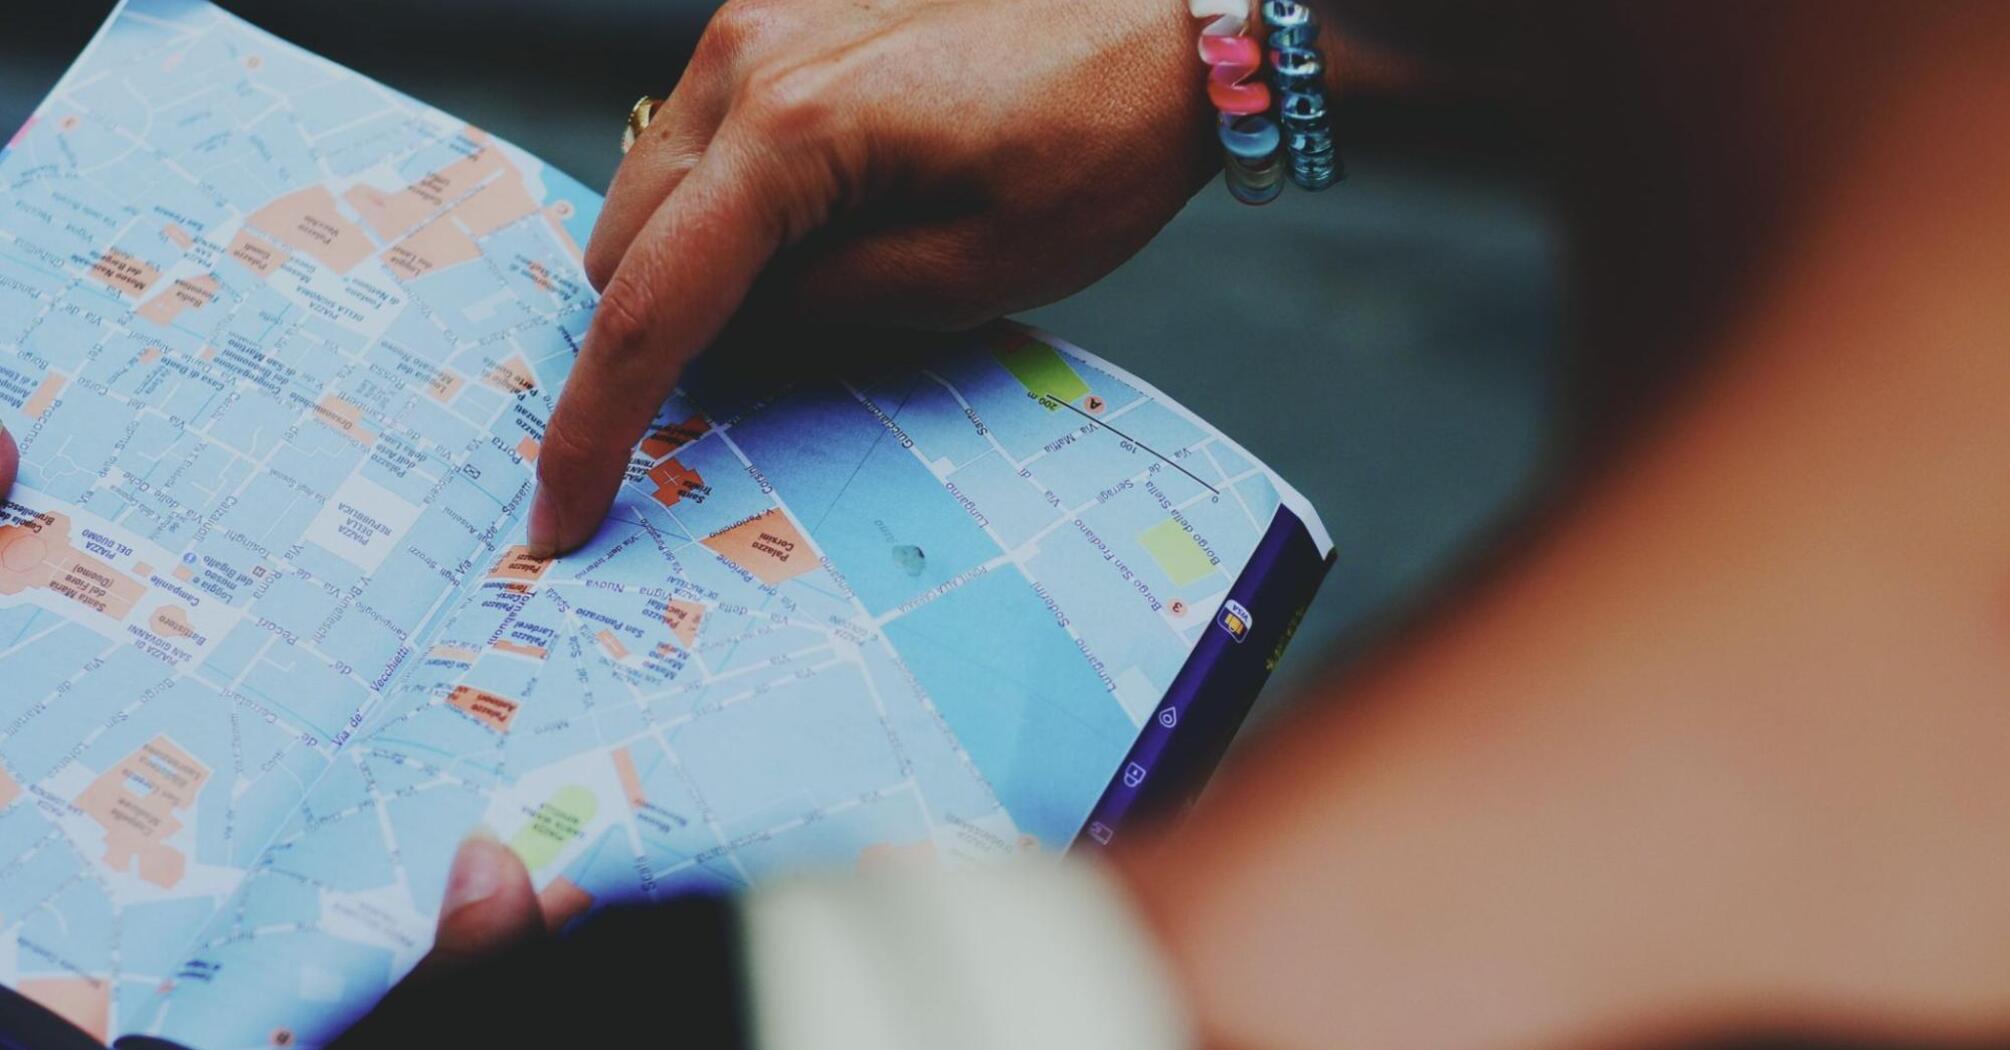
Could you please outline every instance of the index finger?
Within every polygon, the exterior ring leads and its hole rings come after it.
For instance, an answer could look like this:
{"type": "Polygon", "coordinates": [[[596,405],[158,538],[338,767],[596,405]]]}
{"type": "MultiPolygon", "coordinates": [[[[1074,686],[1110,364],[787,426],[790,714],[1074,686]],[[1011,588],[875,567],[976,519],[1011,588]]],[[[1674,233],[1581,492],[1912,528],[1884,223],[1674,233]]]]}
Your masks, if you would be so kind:
{"type": "Polygon", "coordinates": [[[775,160],[743,138],[735,142],[723,136],[649,218],[611,279],[547,430],[538,462],[539,483],[530,514],[527,542],[531,554],[546,558],[578,548],[593,536],[616,495],[636,441],[672,391],[683,367],[717,336],[783,240],[788,187],[775,160]]]}

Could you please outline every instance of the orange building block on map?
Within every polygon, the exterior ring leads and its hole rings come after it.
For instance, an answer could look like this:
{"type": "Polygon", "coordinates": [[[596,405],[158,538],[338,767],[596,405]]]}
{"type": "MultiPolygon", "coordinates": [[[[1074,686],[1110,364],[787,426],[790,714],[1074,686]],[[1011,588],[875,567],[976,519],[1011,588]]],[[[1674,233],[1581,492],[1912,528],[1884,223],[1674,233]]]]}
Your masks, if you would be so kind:
{"type": "Polygon", "coordinates": [[[191,807],[211,771],[164,735],[145,744],[100,775],[75,801],[77,806],[106,829],[105,867],[124,873],[136,862],[139,876],[148,882],[168,889],[178,884],[186,871],[186,856],[166,843],[183,825],[175,814],[191,807]]]}
{"type": "Polygon", "coordinates": [[[817,569],[820,564],[812,552],[808,541],[780,509],[772,509],[703,540],[705,546],[772,586],[817,569]]]}
{"type": "Polygon", "coordinates": [[[611,758],[624,793],[632,808],[641,809],[647,804],[647,797],[631,752],[627,746],[615,747],[611,753],[611,758]]]}
{"type": "Polygon", "coordinates": [[[657,486],[652,497],[664,507],[672,507],[694,493],[700,494],[696,501],[702,503],[708,490],[703,478],[697,471],[683,465],[675,459],[668,459],[650,470],[648,474],[649,480],[657,486]]]}
{"type": "Polygon", "coordinates": [[[365,232],[345,217],[327,187],[315,185],[275,199],[250,217],[250,225],[339,273],[347,273],[376,250],[365,232]]]}
{"type": "Polygon", "coordinates": [[[61,373],[52,370],[46,374],[43,380],[25,402],[22,409],[23,414],[29,418],[41,418],[53,405],[56,399],[68,381],[68,377],[61,373]]]}
{"type": "Polygon", "coordinates": [[[671,455],[705,434],[709,429],[709,422],[701,415],[694,415],[680,423],[675,423],[652,431],[644,437],[640,445],[642,451],[650,460],[660,460],[671,455]]]}
{"type": "Polygon", "coordinates": [[[630,654],[629,650],[611,630],[603,629],[595,636],[610,657],[617,661],[626,660],[630,654]]]}
{"type": "Polygon", "coordinates": [[[173,281],[168,290],[146,302],[138,311],[139,316],[161,326],[171,325],[183,312],[202,309],[217,298],[221,286],[215,275],[205,274],[190,278],[179,278],[173,281]]]}
{"type": "Polygon", "coordinates": [[[90,278],[135,301],[142,299],[160,278],[159,270],[150,263],[118,249],[107,249],[91,266],[89,272],[90,278]]]}
{"type": "Polygon", "coordinates": [[[503,579],[527,582],[536,582],[548,571],[552,563],[551,559],[540,559],[531,555],[527,546],[517,545],[507,549],[489,574],[491,579],[503,579]]]}
{"type": "MultiPolygon", "coordinates": [[[[500,175],[507,180],[521,179],[487,134],[468,126],[461,133],[472,152],[397,191],[386,191],[365,185],[353,187],[344,198],[384,240],[393,240],[439,212],[448,202],[469,193],[488,179],[500,175]]],[[[486,217],[499,208],[494,205],[477,206],[477,214],[486,217]]]]}
{"type": "Polygon", "coordinates": [[[699,628],[706,608],[699,603],[680,599],[667,602],[662,616],[675,637],[688,649],[694,647],[699,628]]]}
{"type": "Polygon", "coordinates": [[[227,250],[227,256],[263,278],[269,277],[290,259],[290,254],[245,230],[240,230],[234,237],[227,250]]]}
{"type": "Polygon", "coordinates": [[[519,395],[537,388],[537,378],[528,363],[519,355],[494,364],[481,378],[484,383],[506,394],[519,395]]]}
{"type": "Polygon", "coordinates": [[[480,247],[451,222],[440,220],[430,223],[386,251],[382,261],[401,279],[407,281],[474,260],[480,256],[480,247]]]}
{"type": "Polygon", "coordinates": [[[145,592],[144,585],[100,560],[78,550],[70,541],[70,522],[66,515],[51,513],[0,527],[0,596],[18,595],[32,589],[45,589],[114,619],[125,619],[145,592]]]}
{"type": "Polygon", "coordinates": [[[448,699],[448,703],[498,732],[507,732],[520,706],[518,701],[467,686],[455,687],[448,699]]]}
{"type": "Polygon", "coordinates": [[[325,394],[314,408],[315,419],[349,439],[367,447],[376,444],[377,435],[365,425],[362,407],[335,394],[325,394]]]}

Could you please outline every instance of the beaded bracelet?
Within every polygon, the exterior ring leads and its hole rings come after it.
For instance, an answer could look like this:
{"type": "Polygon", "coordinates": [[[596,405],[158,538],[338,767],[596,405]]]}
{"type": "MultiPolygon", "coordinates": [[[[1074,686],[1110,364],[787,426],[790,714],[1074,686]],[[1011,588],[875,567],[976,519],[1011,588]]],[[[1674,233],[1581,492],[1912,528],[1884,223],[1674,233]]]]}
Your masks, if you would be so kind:
{"type": "Polygon", "coordinates": [[[1283,189],[1282,168],[1278,158],[1282,137],[1276,122],[1268,115],[1273,100],[1269,86],[1261,78],[1264,51],[1257,40],[1247,35],[1250,0],[1189,0],[1189,10],[1195,18],[1210,19],[1199,39],[1200,59],[1210,67],[1208,94],[1219,115],[1218,136],[1224,148],[1224,180],[1232,195],[1245,204],[1262,205],[1276,199],[1283,189]]]}
{"type": "Polygon", "coordinates": [[[1318,25],[1310,8],[1293,0],[1262,0],[1262,19],[1272,32],[1269,37],[1272,78],[1278,94],[1278,110],[1291,180],[1310,192],[1326,189],[1344,175],[1333,139],[1323,78],[1324,62],[1317,43],[1318,25]]]}

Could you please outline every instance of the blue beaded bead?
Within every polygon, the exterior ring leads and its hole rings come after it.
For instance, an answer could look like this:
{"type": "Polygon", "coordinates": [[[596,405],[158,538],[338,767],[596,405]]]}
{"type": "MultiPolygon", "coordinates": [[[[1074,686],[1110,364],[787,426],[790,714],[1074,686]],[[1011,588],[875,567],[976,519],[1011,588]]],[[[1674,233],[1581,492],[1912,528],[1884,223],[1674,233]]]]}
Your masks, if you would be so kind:
{"type": "Polygon", "coordinates": [[[1282,91],[1323,91],[1323,64],[1319,52],[1313,49],[1292,47],[1272,50],[1271,57],[1274,84],[1282,91]]]}
{"type": "Polygon", "coordinates": [[[1317,47],[1317,23],[1310,8],[1292,0],[1263,0],[1260,15],[1270,29],[1271,63],[1277,95],[1277,110],[1291,180],[1307,190],[1323,190],[1339,179],[1343,172],[1333,140],[1323,80],[1323,57],[1317,47]]]}
{"type": "Polygon", "coordinates": [[[1293,0],[1265,0],[1261,7],[1261,15],[1265,24],[1275,29],[1283,29],[1304,27],[1314,25],[1314,17],[1310,8],[1293,0]]]}
{"type": "Polygon", "coordinates": [[[1232,155],[1251,162],[1273,157],[1281,146],[1282,134],[1274,121],[1262,115],[1223,120],[1218,131],[1223,147],[1232,155]]]}
{"type": "Polygon", "coordinates": [[[1298,91],[1283,92],[1279,107],[1280,118],[1287,128],[1306,129],[1326,120],[1327,116],[1326,103],[1322,93],[1298,91]]]}
{"type": "Polygon", "coordinates": [[[1277,28],[1270,34],[1268,41],[1271,47],[1278,50],[1295,49],[1304,49],[1317,50],[1317,26],[1309,22],[1301,25],[1284,28],[1277,28]]]}
{"type": "Polygon", "coordinates": [[[1232,117],[1224,115],[1217,132],[1226,152],[1223,178],[1232,195],[1243,204],[1262,205],[1275,200],[1282,192],[1284,166],[1277,157],[1283,135],[1277,124],[1267,117],[1258,115],[1232,117]]]}
{"type": "Polygon", "coordinates": [[[1259,206],[1271,203],[1281,196],[1284,180],[1274,170],[1261,179],[1234,176],[1225,174],[1225,183],[1231,194],[1238,202],[1246,205],[1259,206]]]}

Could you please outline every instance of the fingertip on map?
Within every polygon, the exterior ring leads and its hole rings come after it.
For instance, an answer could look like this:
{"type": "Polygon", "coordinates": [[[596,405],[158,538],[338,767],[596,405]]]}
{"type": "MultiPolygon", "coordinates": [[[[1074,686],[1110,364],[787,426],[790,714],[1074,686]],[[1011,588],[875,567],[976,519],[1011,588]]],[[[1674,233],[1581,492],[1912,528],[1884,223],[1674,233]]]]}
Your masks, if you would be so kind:
{"type": "Polygon", "coordinates": [[[532,559],[547,560],[555,557],[559,554],[560,536],[559,519],[556,502],[548,487],[540,482],[536,488],[526,526],[526,551],[532,559]]]}

